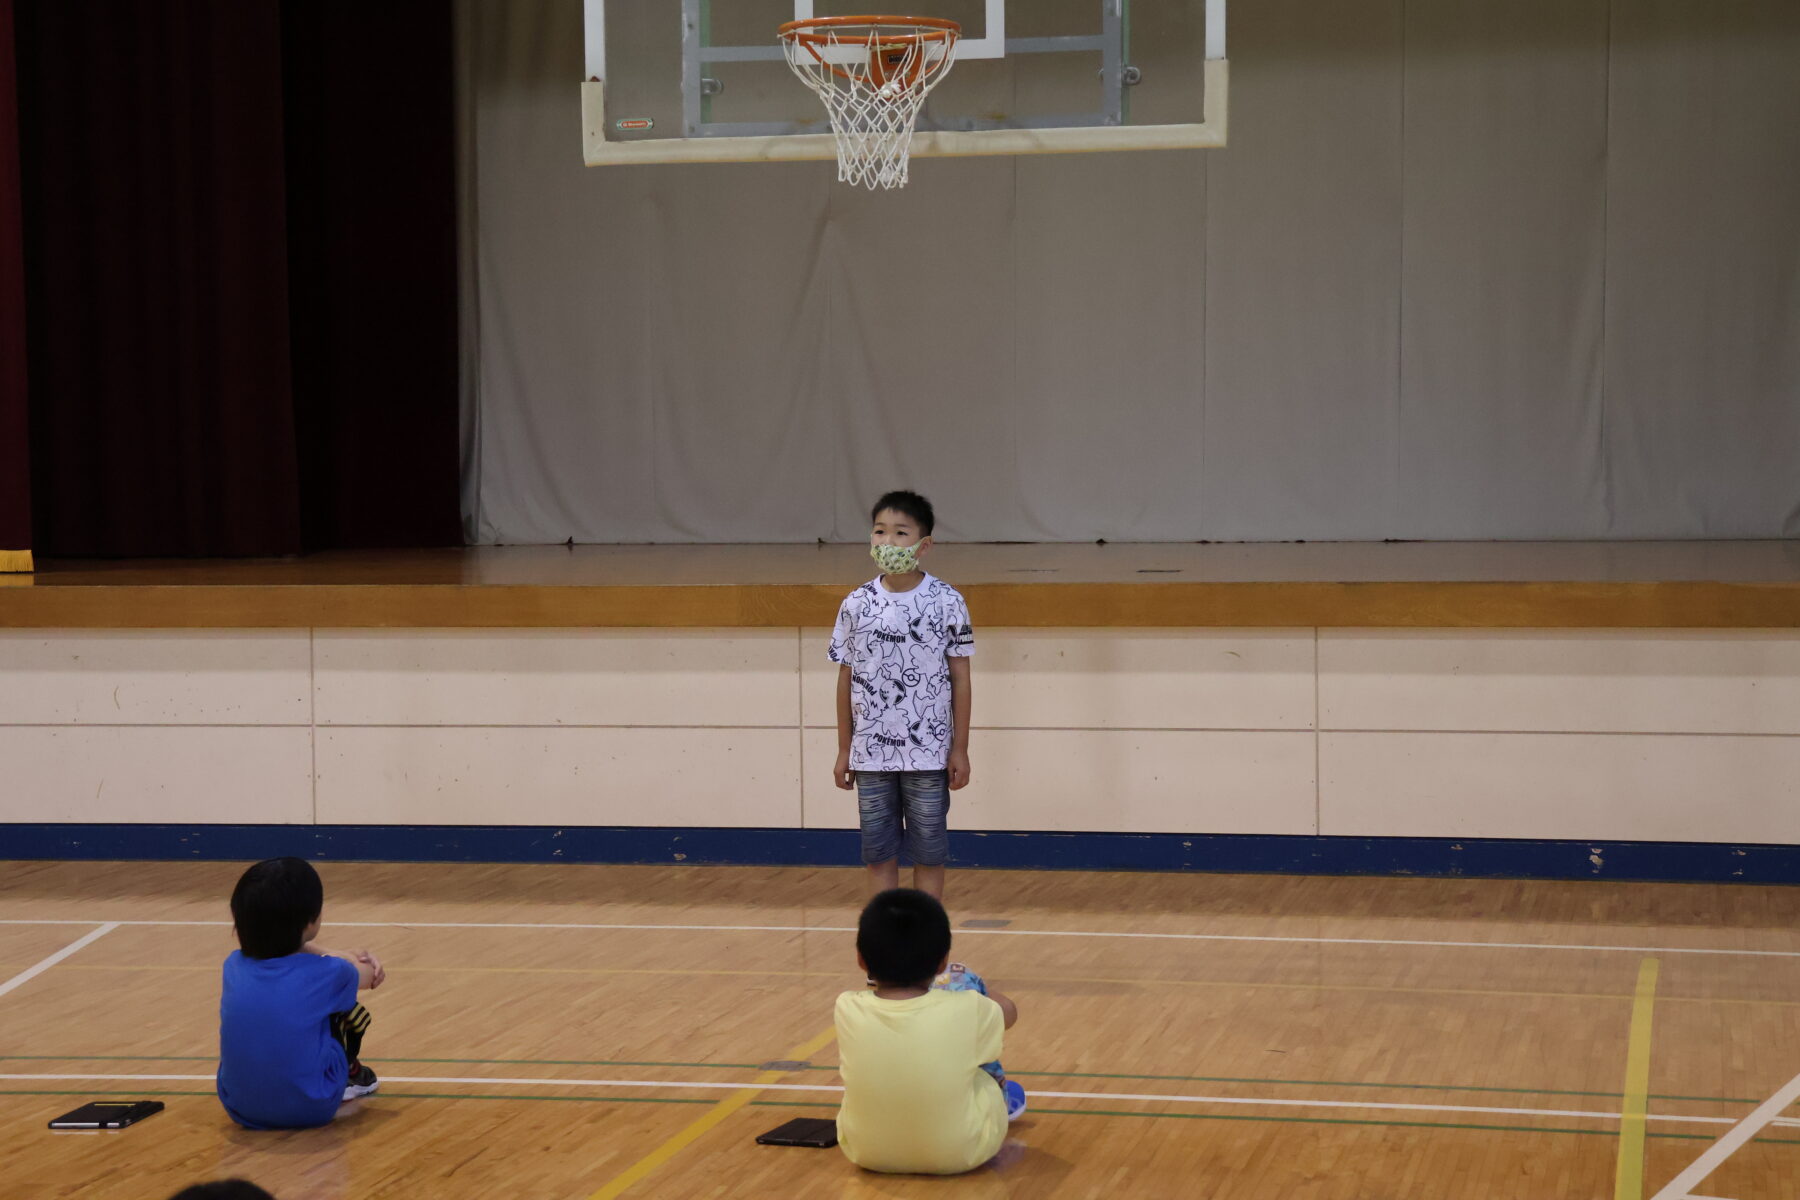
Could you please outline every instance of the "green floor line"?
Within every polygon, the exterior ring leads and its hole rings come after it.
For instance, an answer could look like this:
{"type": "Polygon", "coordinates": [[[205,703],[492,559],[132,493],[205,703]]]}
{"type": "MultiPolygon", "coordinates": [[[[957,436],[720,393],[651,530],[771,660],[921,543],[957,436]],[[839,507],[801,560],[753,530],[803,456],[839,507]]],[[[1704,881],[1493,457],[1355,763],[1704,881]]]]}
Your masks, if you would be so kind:
{"type": "Polygon", "coordinates": [[[144,1096],[186,1096],[216,1098],[216,1093],[210,1090],[198,1091],[152,1089],[130,1089],[89,1088],[85,1089],[12,1089],[0,1090],[0,1096],[99,1096],[121,1095],[144,1096]]]}
{"type": "MultiPolygon", "coordinates": [[[[1033,1109],[1027,1115],[1111,1116],[1140,1118],[1350,1125],[1384,1127],[1390,1126],[1511,1132],[1554,1133],[1616,1137],[1617,1131],[1548,1127],[1472,1124],[1394,1120],[1364,1120],[1341,1118],[1313,1118],[1247,1114],[1217,1114],[1105,1110],[1033,1109]]],[[[752,1101],[753,1106],[764,1107],[814,1108],[832,1109],[837,1106],[830,1102],[786,1101],[752,1101]]],[[[1710,1134],[1650,1133],[1651,1138],[1686,1140],[1715,1140],[1710,1134]]],[[[1800,1145],[1800,1139],[1759,1138],[1754,1141],[1772,1144],[1800,1145]]]]}
{"type": "MultiPolygon", "coordinates": [[[[1604,1097],[1616,1096],[1616,1091],[1598,1091],[1469,1085],[1450,1085],[1332,1080],[1303,1080],[1257,1077],[1227,1077],[1195,1075],[1144,1074],[1018,1070],[1008,1068],[1008,1076],[1028,1076],[1071,1079],[1082,1078],[1255,1084],[1279,1086],[1313,1086],[1356,1089],[1391,1089],[1604,1097]]],[[[1755,1105],[1761,1103],[1760,1099],[1735,1097],[1710,1097],[1651,1093],[1650,1099],[1755,1105]]],[[[835,1071],[835,1066],[807,1066],[804,1070],[835,1071]]]]}
{"type": "MultiPolygon", "coordinates": [[[[1089,1109],[1032,1109],[1032,1115],[1221,1121],[1534,1133],[1618,1137],[1616,1130],[1374,1119],[1318,1118],[1256,1114],[1221,1114],[1089,1109]]],[[[377,1098],[555,1102],[561,1103],[713,1105],[716,1099],[601,1096],[557,1096],[537,1094],[496,1094],[405,1092],[382,1091],[377,1098]]],[[[84,1096],[107,1095],[215,1097],[212,1091],[185,1091],[98,1088],[77,1090],[0,1090],[0,1096],[84,1096]]],[[[835,1109],[835,1102],[756,1100],[750,1103],[756,1107],[835,1109]]],[[[1710,1134],[1651,1132],[1649,1138],[1669,1140],[1717,1140],[1710,1134]]],[[[1757,1137],[1755,1143],[1800,1146],[1800,1139],[1757,1137]]]]}
{"type": "MultiPolygon", "coordinates": [[[[481,1059],[477,1058],[407,1058],[383,1056],[372,1060],[387,1063],[415,1063],[477,1065],[561,1065],[584,1066],[633,1066],[762,1070],[762,1063],[683,1062],[677,1061],[616,1060],[481,1059]]],[[[121,1061],[144,1062],[218,1062],[218,1055],[96,1055],[78,1054],[56,1055],[20,1055],[0,1054],[0,1061],[121,1061]]]]}
{"type": "MultiPolygon", "coordinates": [[[[1228,1077],[1197,1075],[1110,1073],[1009,1069],[1009,1076],[1074,1079],[1110,1079],[1370,1089],[1608,1097],[1615,1092],[1538,1088],[1326,1080],[1303,1080],[1257,1077],[1228,1077]]],[[[472,1058],[411,1058],[382,1056],[370,1058],[374,1063],[460,1065],[525,1065],[616,1066],[706,1069],[762,1070],[761,1063],[739,1063],[627,1060],[482,1059],[472,1058]]],[[[217,1055],[0,1055],[0,1061],[44,1061],[217,1062],[217,1055]]],[[[1651,1093],[1652,1100],[1757,1105],[1763,1098],[1702,1096],[1651,1093]]],[[[836,1073],[836,1065],[808,1065],[798,1070],[836,1073]]]]}
{"type": "Polygon", "coordinates": [[[682,1105],[716,1105],[719,1101],[714,1097],[671,1097],[558,1096],[523,1094],[488,1094],[474,1095],[454,1093],[406,1092],[381,1092],[376,1095],[402,1099],[463,1099],[603,1103],[648,1103],[682,1105]]]}

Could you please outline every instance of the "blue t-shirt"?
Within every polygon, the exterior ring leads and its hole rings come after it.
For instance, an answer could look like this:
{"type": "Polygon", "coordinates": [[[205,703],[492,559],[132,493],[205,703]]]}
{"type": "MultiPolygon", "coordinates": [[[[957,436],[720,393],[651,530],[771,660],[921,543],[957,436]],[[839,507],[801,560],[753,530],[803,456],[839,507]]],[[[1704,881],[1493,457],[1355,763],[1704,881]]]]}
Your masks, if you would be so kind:
{"type": "Polygon", "coordinates": [[[344,1048],[331,1034],[329,1016],[354,1008],[360,978],[356,966],[343,958],[300,953],[269,959],[255,959],[235,950],[224,962],[220,1015],[220,1058],[216,1090],[227,1112],[238,1124],[251,1129],[300,1128],[321,1125],[333,1120],[342,1100],[348,1069],[344,1048]]]}

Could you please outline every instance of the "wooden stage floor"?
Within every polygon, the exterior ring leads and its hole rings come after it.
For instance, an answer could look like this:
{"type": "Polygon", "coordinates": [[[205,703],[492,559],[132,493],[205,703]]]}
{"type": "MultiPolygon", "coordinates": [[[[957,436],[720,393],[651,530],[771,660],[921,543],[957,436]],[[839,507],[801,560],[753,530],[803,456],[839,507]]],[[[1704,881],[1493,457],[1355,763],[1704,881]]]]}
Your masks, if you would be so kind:
{"type": "MultiPolygon", "coordinates": [[[[1190,1197],[1224,1200],[1576,1200],[1650,1197],[1800,1070],[1800,890],[1746,886],[953,871],[949,897],[958,927],[956,954],[1017,998],[1022,1020],[1006,1039],[1005,1064],[1033,1095],[1001,1164],[949,1181],[860,1174],[836,1152],[757,1147],[753,1135],[798,1114],[830,1115],[837,1101],[831,999],[859,982],[850,933],[863,882],[857,869],[326,864],[325,945],[374,949],[389,967],[364,1052],[385,1080],[380,1093],[324,1130],[252,1134],[232,1127],[212,1095],[220,961],[233,946],[224,904],[239,865],[219,863],[0,863],[0,1193],[12,1200],[156,1200],[197,1179],[247,1175],[286,1200],[686,1197],[1190,1197]],[[46,1120],[98,1095],[163,1097],[168,1111],[120,1134],[51,1135],[46,1120]]],[[[1735,1200],[1787,1200],[1800,1182],[1800,1126],[1768,1125],[1694,1191],[1735,1200]]]]}
{"type": "MultiPolygon", "coordinates": [[[[927,565],[966,594],[977,623],[986,626],[1572,627],[1800,628],[1800,541],[1683,542],[939,545],[927,565]]],[[[45,562],[36,575],[0,575],[0,627],[788,627],[829,625],[845,592],[872,572],[861,546],[717,545],[693,546],[484,547],[382,552],[338,552],[285,560],[45,562]]]]}

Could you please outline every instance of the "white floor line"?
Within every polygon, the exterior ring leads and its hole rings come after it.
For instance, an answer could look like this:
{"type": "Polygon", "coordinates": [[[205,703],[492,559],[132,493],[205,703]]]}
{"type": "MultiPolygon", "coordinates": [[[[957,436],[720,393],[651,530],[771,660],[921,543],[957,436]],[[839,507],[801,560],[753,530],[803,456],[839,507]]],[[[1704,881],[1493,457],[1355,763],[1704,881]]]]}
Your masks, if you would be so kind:
{"type": "MultiPolygon", "coordinates": [[[[1589,944],[1490,942],[1455,940],[1354,938],[1113,931],[1088,931],[958,928],[957,936],[1005,936],[1183,940],[1191,941],[1456,948],[1759,957],[1800,959],[1800,951],[1589,944]]],[[[694,931],[808,933],[855,933],[855,926],[605,923],[453,922],[391,921],[330,921],[330,928],[420,928],[694,931]]],[[[123,926],[229,927],[226,921],[126,920],[110,923],[123,926]]],[[[0,925],[95,924],[91,921],[0,919],[0,925]]]]}
{"type": "Polygon", "coordinates": [[[1231,935],[1131,932],[1063,931],[998,929],[957,929],[956,933],[963,935],[1017,935],[1063,937],[1155,938],[1206,941],[1327,944],[1492,949],[1547,950],[1644,954],[1683,954],[1791,958],[1800,958],[1800,949],[1795,951],[1545,943],[1488,942],[1453,940],[1344,938],[1286,936],[1231,935]]]}
{"type": "Polygon", "coordinates": [[[118,922],[102,924],[74,942],[0,984],[0,996],[9,993],[118,927],[118,922]]]}
{"type": "MultiPolygon", "coordinates": [[[[1028,1094],[1033,1097],[1151,1101],[1240,1105],[1365,1109],[1430,1112],[1482,1115],[1505,1115],[1620,1120],[1620,1113],[1598,1111],[1412,1104],[1406,1103],[1192,1096],[1152,1094],[1066,1092],[1033,1090],[1028,1094]]],[[[1730,1124],[1733,1119],[1675,1114],[1649,1114],[1647,1120],[1673,1123],[1730,1124]]]]}
{"type": "MultiPolygon", "coordinates": [[[[1038,1098],[1293,1108],[1316,1108],[1441,1113],[1468,1115],[1577,1118],[1619,1121],[1622,1115],[1617,1112],[1509,1107],[1492,1107],[1342,1100],[1257,1098],[1151,1093],[1120,1093],[1034,1090],[1028,1094],[1038,1098]]],[[[753,1086],[761,1090],[840,1093],[842,1085],[611,1079],[490,1077],[383,1076],[388,1083],[530,1087],[638,1088],[737,1091],[753,1086]]],[[[213,1074],[109,1074],[83,1073],[21,1074],[0,1074],[0,1080],[25,1081],[212,1082],[213,1074]]],[[[1734,1124],[1734,1118],[1651,1113],[1648,1120],[1681,1124],[1734,1124]]]]}
{"type": "Polygon", "coordinates": [[[1711,1145],[1698,1158],[1654,1195],[1653,1200],[1701,1200],[1691,1195],[1691,1189],[1701,1184],[1727,1159],[1800,1099],[1800,1076],[1796,1076],[1711,1145]]]}

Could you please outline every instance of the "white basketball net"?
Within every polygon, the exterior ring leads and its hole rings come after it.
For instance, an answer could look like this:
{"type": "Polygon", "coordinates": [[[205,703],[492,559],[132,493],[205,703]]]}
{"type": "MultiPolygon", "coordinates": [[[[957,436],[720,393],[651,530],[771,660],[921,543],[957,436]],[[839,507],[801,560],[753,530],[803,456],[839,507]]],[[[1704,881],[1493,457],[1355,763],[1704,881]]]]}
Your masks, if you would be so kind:
{"type": "Polygon", "coordinates": [[[953,62],[958,29],[928,25],[888,24],[874,18],[845,25],[799,22],[780,33],[789,67],[824,103],[837,144],[840,181],[875,188],[893,189],[907,183],[909,152],[917,117],[928,92],[946,76],[953,62]]]}

